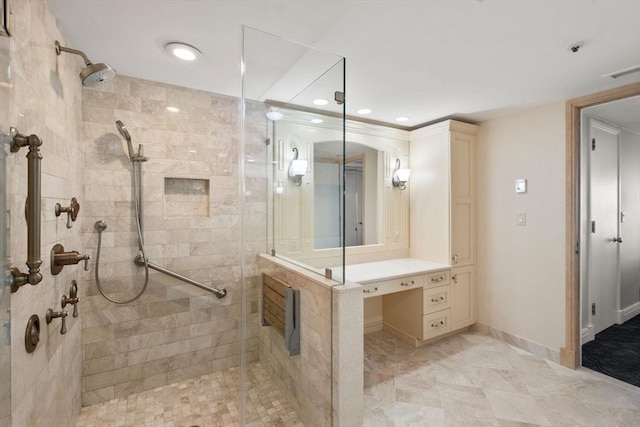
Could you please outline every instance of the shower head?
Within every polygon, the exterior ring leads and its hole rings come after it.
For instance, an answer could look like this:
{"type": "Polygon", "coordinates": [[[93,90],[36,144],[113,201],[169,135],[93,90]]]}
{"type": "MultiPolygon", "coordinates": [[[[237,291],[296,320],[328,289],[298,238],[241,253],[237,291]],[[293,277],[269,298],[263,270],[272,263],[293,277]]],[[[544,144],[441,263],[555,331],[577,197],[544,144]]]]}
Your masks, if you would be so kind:
{"type": "Polygon", "coordinates": [[[101,63],[93,64],[82,51],[61,46],[59,41],[55,40],[55,49],[58,56],[63,52],[75,54],[81,56],[85,62],[85,66],[79,75],[83,86],[88,87],[93,87],[105,81],[111,80],[116,74],[115,70],[105,63],[101,63]]]}
{"type": "Polygon", "coordinates": [[[133,148],[131,140],[131,137],[126,127],[123,123],[122,121],[118,120],[115,122],[119,131],[122,136],[127,142],[130,159],[133,163],[136,157],[133,148]]]}
{"type": "Polygon", "coordinates": [[[96,86],[102,82],[110,80],[115,77],[116,73],[108,64],[104,63],[98,63],[96,64],[91,64],[85,67],[80,73],[80,77],[83,86],[87,87],[91,87],[96,86]]]}

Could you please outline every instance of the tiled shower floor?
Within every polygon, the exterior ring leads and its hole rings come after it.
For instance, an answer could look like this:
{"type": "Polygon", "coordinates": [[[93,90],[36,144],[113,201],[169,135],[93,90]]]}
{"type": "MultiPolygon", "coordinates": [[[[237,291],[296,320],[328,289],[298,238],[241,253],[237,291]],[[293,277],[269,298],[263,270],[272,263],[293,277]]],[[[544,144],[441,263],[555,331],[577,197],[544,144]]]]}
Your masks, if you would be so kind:
{"type": "MultiPolygon", "coordinates": [[[[214,373],[121,398],[83,408],[80,414],[76,427],[140,427],[144,426],[163,427],[215,427],[240,426],[239,419],[239,366],[227,370],[214,373]]],[[[247,376],[248,385],[246,425],[253,427],[268,427],[273,426],[290,427],[303,427],[296,414],[281,391],[270,379],[260,363],[256,362],[249,365],[247,376]]]]}

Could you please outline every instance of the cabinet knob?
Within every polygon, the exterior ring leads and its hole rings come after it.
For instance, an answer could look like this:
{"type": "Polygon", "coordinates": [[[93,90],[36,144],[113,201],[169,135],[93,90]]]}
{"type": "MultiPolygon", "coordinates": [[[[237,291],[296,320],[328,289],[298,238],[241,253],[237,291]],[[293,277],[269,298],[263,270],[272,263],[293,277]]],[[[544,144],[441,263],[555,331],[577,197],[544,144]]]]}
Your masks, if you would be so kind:
{"type": "Polygon", "coordinates": [[[457,274],[454,274],[452,277],[452,281],[455,283],[457,283],[457,274]]]}
{"type": "Polygon", "coordinates": [[[452,260],[454,263],[455,264],[459,263],[458,262],[458,256],[456,253],[452,258],[452,260]]]}

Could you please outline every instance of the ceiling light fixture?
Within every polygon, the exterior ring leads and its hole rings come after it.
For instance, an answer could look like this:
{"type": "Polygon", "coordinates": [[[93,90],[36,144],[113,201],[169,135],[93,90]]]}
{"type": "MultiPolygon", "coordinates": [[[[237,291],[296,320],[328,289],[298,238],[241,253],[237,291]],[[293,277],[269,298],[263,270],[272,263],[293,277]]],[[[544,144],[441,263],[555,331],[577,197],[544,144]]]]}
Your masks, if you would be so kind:
{"type": "Polygon", "coordinates": [[[357,114],[365,115],[371,113],[371,109],[367,108],[362,108],[357,110],[357,114]]]}
{"type": "Polygon", "coordinates": [[[201,57],[202,53],[196,48],[190,45],[178,42],[172,42],[165,45],[165,50],[171,54],[179,59],[186,61],[193,61],[201,57]]]}
{"type": "Polygon", "coordinates": [[[640,65],[636,65],[631,67],[614,72],[607,74],[606,74],[601,77],[607,77],[614,78],[614,79],[628,75],[636,72],[640,72],[640,65]]]}
{"type": "Polygon", "coordinates": [[[266,111],[266,116],[269,120],[273,121],[277,121],[283,118],[283,113],[282,113],[279,111],[272,109],[270,109],[267,113],[266,111]]]}
{"type": "Polygon", "coordinates": [[[330,102],[328,100],[320,98],[313,100],[313,104],[315,105],[322,106],[326,105],[330,102]]]}
{"type": "Polygon", "coordinates": [[[409,120],[409,117],[404,116],[400,116],[393,119],[397,122],[405,122],[409,120]]]}
{"type": "Polygon", "coordinates": [[[166,110],[173,113],[176,113],[180,111],[180,109],[176,107],[172,106],[168,106],[167,105],[166,110]]]}
{"type": "Polygon", "coordinates": [[[323,123],[323,120],[318,118],[313,118],[315,119],[311,119],[311,123],[318,124],[323,123]]]}

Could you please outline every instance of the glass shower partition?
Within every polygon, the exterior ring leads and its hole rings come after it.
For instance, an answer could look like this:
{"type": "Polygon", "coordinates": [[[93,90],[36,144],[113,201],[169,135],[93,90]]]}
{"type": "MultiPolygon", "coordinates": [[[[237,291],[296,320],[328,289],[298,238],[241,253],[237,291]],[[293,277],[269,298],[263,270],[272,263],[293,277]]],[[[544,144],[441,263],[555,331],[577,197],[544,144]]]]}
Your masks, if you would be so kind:
{"type": "Polygon", "coordinates": [[[332,424],[334,391],[332,355],[333,286],[341,285],[330,277],[344,277],[344,225],[342,220],[344,160],[344,125],[345,59],[247,27],[243,27],[241,134],[239,169],[242,212],[242,233],[243,381],[241,385],[241,425],[254,425],[272,409],[278,414],[265,424],[297,422],[307,426],[332,424]],[[335,150],[329,165],[320,165],[314,161],[314,143],[329,143],[335,150]],[[314,230],[315,215],[335,217],[330,230],[314,230]],[[333,243],[329,249],[318,250],[317,239],[328,239],[333,243]],[[318,193],[327,196],[324,200],[317,197],[318,193]]]}
{"type": "Polygon", "coordinates": [[[11,299],[9,281],[9,227],[7,197],[8,193],[7,184],[7,152],[9,148],[7,143],[9,128],[9,100],[13,98],[12,87],[10,79],[10,45],[9,38],[4,36],[0,34],[0,137],[3,143],[0,149],[0,276],[2,280],[0,287],[0,320],[3,326],[0,335],[0,426],[11,425],[11,326],[10,305],[11,299]]]}

